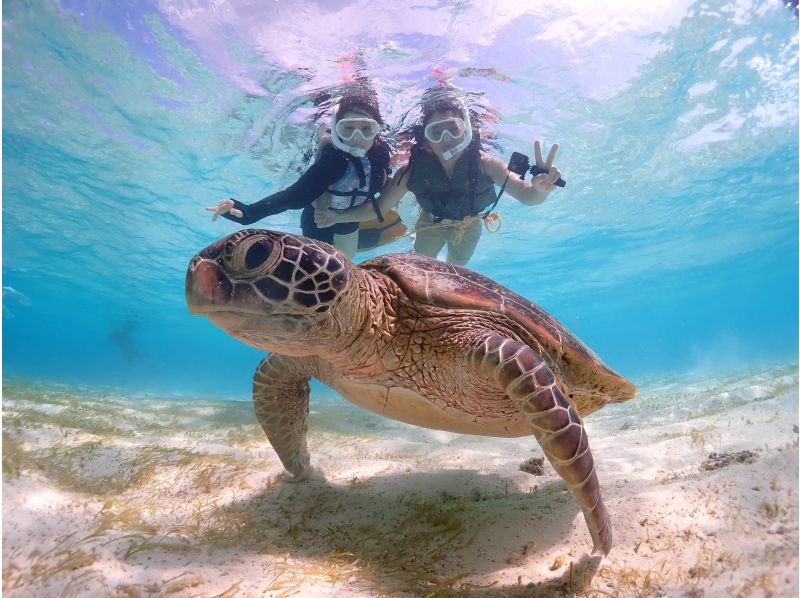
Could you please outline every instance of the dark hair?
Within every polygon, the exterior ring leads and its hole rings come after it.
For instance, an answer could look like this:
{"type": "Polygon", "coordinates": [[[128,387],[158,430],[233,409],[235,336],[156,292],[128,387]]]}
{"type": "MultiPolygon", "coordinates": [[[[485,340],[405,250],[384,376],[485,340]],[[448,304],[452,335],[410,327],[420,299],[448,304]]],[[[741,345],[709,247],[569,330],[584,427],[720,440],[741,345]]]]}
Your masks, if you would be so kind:
{"type": "Polygon", "coordinates": [[[364,111],[376,120],[380,125],[384,124],[381,115],[377,93],[366,78],[362,78],[346,87],[338,104],[334,119],[338,121],[344,113],[350,110],[355,110],[364,111]]]}
{"type": "Polygon", "coordinates": [[[459,94],[455,88],[448,86],[437,86],[427,89],[423,94],[420,105],[422,116],[422,126],[424,127],[432,114],[436,112],[453,112],[462,113],[464,109],[464,104],[459,94]]]}

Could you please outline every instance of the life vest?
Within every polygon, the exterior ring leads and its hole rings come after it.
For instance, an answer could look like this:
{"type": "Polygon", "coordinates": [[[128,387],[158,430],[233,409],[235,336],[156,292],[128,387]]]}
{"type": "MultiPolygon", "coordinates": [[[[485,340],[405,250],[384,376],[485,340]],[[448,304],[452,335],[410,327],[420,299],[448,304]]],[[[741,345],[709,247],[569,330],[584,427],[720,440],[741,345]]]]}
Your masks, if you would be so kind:
{"type": "Polygon", "coordinates": [[[359,206],[374,195],[370,192],[371,172],[371,165],[369,159],[365,157],[356,157],[348,155],[348,162],[346,170],[342,177],[327,189],[327,193],[330,194],[330,208],[334,210],[345,210],[359,206]]]}
{"type": "Polygon", "coordinates": [[[449,179],[434,153],[419,151],[412,160],[411,176],[407,184],[408,189],[413,193],[422,209],[433,215],[435,222],[445,219],[454,220],[462,220],[466,217],[476,215],[495,204],[497,199],[494,182],[483,170],[479,162],[476,174],[471,178],[468,150],[458,158],[452,175],[449,179]]]}
{"type": "Polygon", "coordinates": [[[377,140],[365,157],[355,157],[336,148],[326,139],[318,145],[316,153],[316,160],[331,158],[335,160],[347,160],[345,171],[337,181],[328,187],[323,195],[327,197],[329,208],[336,210],[346,210],[352,207],[358,207],[366,201],[374,199],[378,192],[382,190],[388,174],[390,165],[390,151],[388,146],[385,142],[377,140]]]}

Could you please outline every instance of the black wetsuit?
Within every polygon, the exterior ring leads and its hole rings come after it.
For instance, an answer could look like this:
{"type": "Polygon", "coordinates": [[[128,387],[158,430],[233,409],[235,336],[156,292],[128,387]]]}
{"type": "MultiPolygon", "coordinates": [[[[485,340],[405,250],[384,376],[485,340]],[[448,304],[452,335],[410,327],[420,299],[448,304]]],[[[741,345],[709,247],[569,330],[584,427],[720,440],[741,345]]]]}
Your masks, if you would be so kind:
{"type": "MultiPolygon", "coordinates": [[[[289,210],[303,209],[301,220],[302,232],[304,236],[324,241],[332,244],[334,234],[348,234],[358,230],[359,222],[339,223],[327,228],[318,228],[314,221],[314,208],[311,203],[325,192],[344,175],[352,156],[328,144],[323,149],[320,156],[296,182],[284,190],[275,193],[249,205],[234,199],[234,207],[242,212],[242,218],[238,218],[228,213],[222,215],[227,219],[245,225],[253,223],[263,218],[289,210]]],[[[387,145],[383,142],[376,142],[367,154],[371,169],[369,192],[373,195],[382,190],[388,174],[390,153],[387,145]]]]}

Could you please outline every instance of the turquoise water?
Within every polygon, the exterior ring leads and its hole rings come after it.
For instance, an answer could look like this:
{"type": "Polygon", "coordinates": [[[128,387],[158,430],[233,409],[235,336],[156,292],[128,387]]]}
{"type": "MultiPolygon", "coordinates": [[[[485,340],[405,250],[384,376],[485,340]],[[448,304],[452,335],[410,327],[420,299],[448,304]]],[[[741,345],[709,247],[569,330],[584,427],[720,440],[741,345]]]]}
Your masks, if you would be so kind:
{"type": "MultiPolygon", "coordinates": [[[[484,236],[470,266],[534,300],[560,319],[613,367],[635,381],[694,372],[706,376],[798,359],[798,41],[796,13],[782,2],[592,3],[531,3],[425,2],[398,5],[386,2],[231,3],[150,1],[113,3],[33,0],[3,2],[3,287],[3,349],[3,376],[8,379],[41,379],[182,394],[205,393],[246,397],[259,354],[186,311],[182,284],[188,259],[200,248],[237,228],[232,222],[211,222],[203,208],[228,195],[251,202],[292,182],[307,163],[319,125],[310,98],[361,68],[380,92],[386,122],[396,128],[414,118],[407,113],[440,72],[471,93],[476,107],[496,113],[494,150],[506,159],[515,149],[531,155],[534,138],[562,146],[556,160],[569,184],[538,207],[527,208],[507,198],[501,202],[502,231],[484,236]]],[[[288,212],[261,224],[299,233],[299,213],[288,212]]],[[[407,252],[412,243],[406,238],[384,249],[407,252]]],[[[408,203],[401,210],[411,220],[415,210],[408,203]]]]}

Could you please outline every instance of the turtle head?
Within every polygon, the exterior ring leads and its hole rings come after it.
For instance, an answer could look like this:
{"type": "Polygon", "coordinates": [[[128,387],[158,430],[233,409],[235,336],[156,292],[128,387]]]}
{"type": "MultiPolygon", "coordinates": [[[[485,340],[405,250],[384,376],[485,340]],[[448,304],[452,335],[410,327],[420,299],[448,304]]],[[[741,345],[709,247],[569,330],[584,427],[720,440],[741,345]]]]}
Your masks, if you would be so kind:
{"type": "Polygon", "coordinates": [[[232,336],[259,349],[279,352],[286,355],[307,355],[319,353],[326,341],[336,334],[331,311],[340,301],[349,276],[350,261],[331,246],[325,243],[274,231],[248,229],[239,231],[208,246],[191,259],[186,276],[185,290],[188,309],[193,314],[206,316],[216,325],[232,336]]]}

